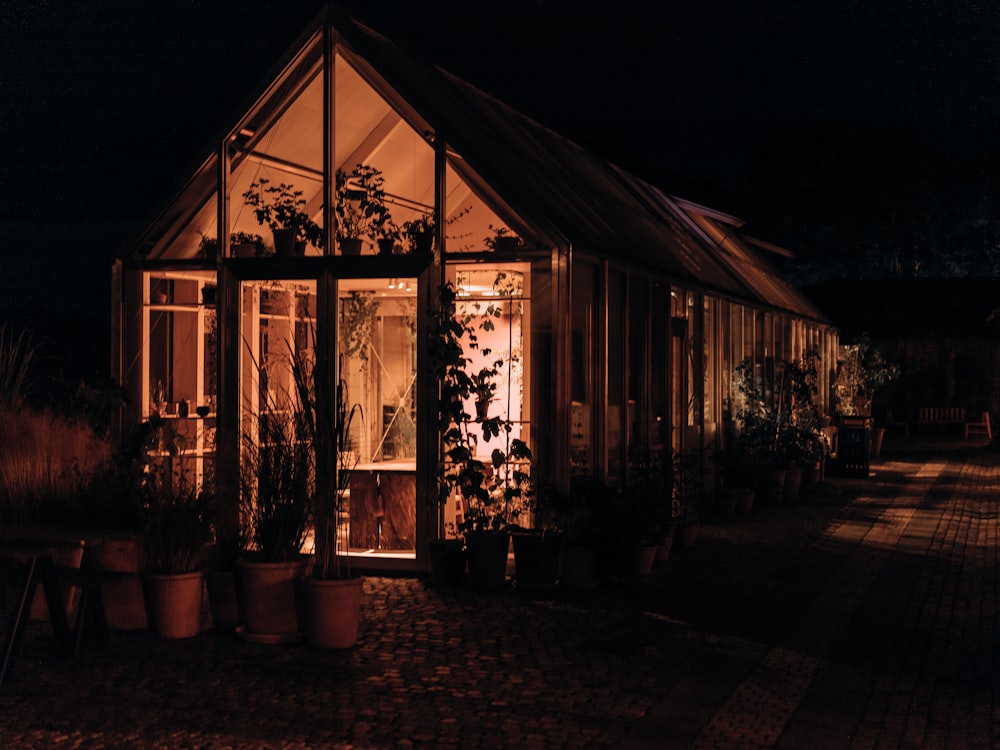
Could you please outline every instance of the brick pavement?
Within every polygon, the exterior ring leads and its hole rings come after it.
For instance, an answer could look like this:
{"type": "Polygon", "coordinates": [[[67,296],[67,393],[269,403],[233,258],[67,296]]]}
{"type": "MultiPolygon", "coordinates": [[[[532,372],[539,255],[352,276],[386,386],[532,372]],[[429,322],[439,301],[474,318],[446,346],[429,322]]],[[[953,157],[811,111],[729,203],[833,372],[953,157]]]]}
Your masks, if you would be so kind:
{"type": "Polygon", "coordinates": [[[797,506],[758,509],[748,518],[715,519],[706,524],[695,548],[677,550],[649,579],[609,578],[593,591],[563,591],[539,600],[508,590],[436,589],[419,580],[376,578],[366,580],[361,642],[348,653],[316,652],[305,646],[260,646],[212,633],[173,643],[145,633],[115,632],[108,652],[89,650],[72,662],[59,660],[45,627],[32,626],[15,669],[0,690],[0,747],[305,748],[613,748],[844,748],[1000,746],[995,703],[998,454],[982,450],[961,453],[897,455],[876,462],[871,480],[836,479],[797,506]]]}

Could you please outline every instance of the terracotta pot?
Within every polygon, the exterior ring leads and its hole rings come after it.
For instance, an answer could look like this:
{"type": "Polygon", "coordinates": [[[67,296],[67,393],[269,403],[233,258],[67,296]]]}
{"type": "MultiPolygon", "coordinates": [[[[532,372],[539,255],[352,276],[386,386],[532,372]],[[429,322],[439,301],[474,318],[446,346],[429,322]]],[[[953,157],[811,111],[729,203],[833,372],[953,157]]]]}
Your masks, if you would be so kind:
{"type": "Polygon", "coordinates": [[[730,517],[735,514],[736,509],[738,502],[738,491],[734,489],[724,489],[719,493],[717,506],[719,514],[725,517],[730,517]]]}
{"type": "MultiPolygon", "coordinates": [[[[84,552],[84,543],[81,539],[78,545],[60,545],[53,550],[53,562],[56,566],[68,568],[80,568],[84,552]]],[[[29,614],[30,621],[47,621],[49,617],[49,612],[43,586],[38,583],[29,614]]],[[[64,593],[63,602],[70,622],[72,622],[79,593],[75,587],[67,587],[64,593]]]]}
{"type": "Polygon", "coordinates": [[[360,576],[344,579],[322,579],[311,576],[305,576],[295,580],[299,597],[300,622],[308,643],[319,648],[342,649],[353,647],[357,641],[361,616],[361,604],[364,579],[360,576]]]}
{"type": "Polygon", "coordinates": [[[539,532],[514,532],[512,536],[512,541],[515,566],[515,580],[517,588],[523,590],[548,589],[555,586],[559,578],[559,565],[562,542],[562,537],[558,534],[543,534],[539,532]]]}
{"type": "Polygon", "coordinates": [[[108,626],[113,629],[124,630],[145,630],[149,625],[141,576],[143,557],[142,539],[135,534],[107,538],[98,544],[85,550],[84,565],[102,571],[122,574],[107,581],[100,589],[108,626]]]}
{"type": "Polygon", "coordinates": [[[237,594],[236,576],[235,571],[227,570],[208,570],[205,574],[205,579],[213,626],[215,630],[222,632],[231,632],[244,622],[243,609],[237,594]]]}
{"type": "Polygon", "coordinates": [[[872,431],[870,454],[873,457],[879,457],[880,455],[886,431],[886,428],[882,427],[875,427],[872,431]]]}
{"type": "Polygon", "coordinates": [[[390,238],[382,238],[377,241],[380,256],[381,255],[392,255],[394,249],[395,241],[390,238]]]}
{"type": "Polygon", "coordinates": [[[639,576],[647,576],[652,574],[654,565],[659,547],[657,544],[637,544],[631,548],[628,572],[632,575],[639,576]]]}
{"type": "Polygon", "coordinates": [[[459,586],[464,583],[466,568],[466,555],[460,540],[436,540],[429,543],[430,567],[430,578],[432,583],[440,585],[453,586],[459,586]]]}
{"type": "Polygon", "coordinates": [[[675,528],[670,528],[661,538],[656,551],[656,561],[664,561],[669,559],[672,549],[675,536],[675,528]]]}
{"type": "Polygon", "coordinates": [[[303,557],[289,562],[258,562],[242,559],[237,562],[237,578],[245,608],[245,627],[240,634],[264,642],[283,642],[296,640],[301,637],[297,613],[295,579],[306,575],[311,563],[309,558],[303,557]]]}
{"type": "Polygon", "coordinates": [[[349,238],[340,240],[339,244],[342,255],[346,255],[357,256],[362,254],[364,242],[361,238],[349,238]]]}
{"type": "Polygon", "coordinates": [[[503,532],[479,531],[481,532],[469,532],[466,536],[467,553],[470,576],[474,585],[483,588],[496,588],[506,584],[507,559],[510,542],[510,535],[503,532]]]}
{"type": "Polygon", "coordinates": [[[164,638],[179,639],[194,637],[200,632],[201,622],[201,607],[204,578],[201,570],[191,573],[168,575],[147,574],[144,579],[149,621],[157,634],[164,638]]]}
{"type": "Polygon", "coordinates": [[[803,477],[803,473],[801,469],[796,466],[790,466],[786,472],[782,493],[782,501],[787,504],[798,502],[803,477]]]}

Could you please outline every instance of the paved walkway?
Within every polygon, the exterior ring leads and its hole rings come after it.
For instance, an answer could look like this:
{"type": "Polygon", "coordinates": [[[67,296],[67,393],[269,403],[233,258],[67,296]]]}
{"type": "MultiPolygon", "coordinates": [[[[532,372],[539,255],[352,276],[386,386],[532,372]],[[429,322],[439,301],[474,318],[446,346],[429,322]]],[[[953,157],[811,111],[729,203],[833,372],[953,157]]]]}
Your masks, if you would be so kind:
{"type": "Polygon", "coordinates": [[[868,480],[834,478],[794,506],[757,509],[748,517],[709,520],[693,548],[676,550],[648,579],[609,578],[593,591],[561,591],[549,598],[529,598],[513,590],[436,589],[419,580],[376,578],[366,580],[362,640],[350,653],[328,653],[297,646],[259,646],[210,632],[188,641],[162,641],[147,633],[115,632],[108,652],[89,650],[70,663],[59,659],[46,626],[32,625],[14,670],[0,689],[0,747],[7,748],[886,748],[1000,748],[1000,728],[995,697],[1000,454],[962,444],[923,446],[913,441],[875,461],[868,480]]]}

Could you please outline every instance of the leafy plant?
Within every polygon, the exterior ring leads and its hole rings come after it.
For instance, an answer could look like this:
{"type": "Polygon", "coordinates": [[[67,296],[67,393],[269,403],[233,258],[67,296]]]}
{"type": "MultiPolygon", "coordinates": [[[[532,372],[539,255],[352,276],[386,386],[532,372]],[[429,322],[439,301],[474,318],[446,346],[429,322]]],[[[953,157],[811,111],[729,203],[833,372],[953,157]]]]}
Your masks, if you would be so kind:
{"type": "Polygon", "coordinates": [[[305,433],[314,449],[316,487],[313,497],[313,513],[316,563],[312,574],[323,579],[350,577],[350,556],[340,550],[340,543],[347,535],[341,533],[343,514],[347,507],[351,478],[360,458],[358,452],[353,450],[350,437],[355,418],[364,419],[360,404],[349,402],[347,384],[342,378],[338,381],[333,402],[328,395],[330,389],[316,386],[314,370],[305,359],[290,352],[294,382],[299,401],[305,433]]]}
{"type": "Polygon", "coordinates": [[[404,222],[401,228],[401,234],[404,239],[407,250],[411,253],[429,252],[432,248],[436,226],[432,216],[422,215],[417,218],[404,222]]]}
{"type": "Polygon", "coordinates": [[[522,239],[508,228],[504,226],[495,227],[489,224],[488,228],[492,234],[486,236],[483,241],[484,245],[490,250],[495,251],[501,249],[507,250],[519,247],[523,244],[522,239]]]}
{"type": "Polygon", "coordinates": [[[367,365],[370,347],[374,332],[380,305],[373,292],[368,292],[353,290],[343,303],[343,328],[346,332],[347,340],[345,352],[349,358],[356,358],[360,360],[363,367],[367,365]]]}
{"type": "Polygon", "coordinates": [[[302,190],[297,190],[292,184],[282,183],[273,185],[264,177],[251,184],[250,188],[243,194],[245,204],[253,209],[256,219],[261,226],[267,225],[273,230],[287,229],[294,230],[296,239],[306,241],[318,248],[322,243],[323,233],[321,228],[313,221],[305,210],[307,204],[302,190]]]}
{"type": "Polygon", "coordinates": [[[375,238],[390,236],[392,226],[390,213],[385,203],[384,179],[381,170],[373,166],[359,163],[348,173],[338,169],[336,176],[337,203],[336,208],[338,241],[355,238],[375,238]]]}
{"type": "Polygon", "coordinates": [[[845,356],[839,363],[834,389],[838,412],[844,416],[865,415],[871,416],[872,402],[877,389],[899,377],[899,367],[886,361],[880,349],[865,335],[858,342],[845,347],[845,356]]]}
{"type": "MultiPolygon", "coordinates": [[[[295,559],[300,553],[310,526],[315,482],[313,446],[309,439],[309,428],[304,410],[295,404],[294,394],[281,394],[281,398],[273,391],[262,387],[264,402],[256,419],[249,421],[241,436],[240,504],[249,546],[264,562],[283,562],[295,559]]],[[[262,382],[266,379],[266,371],[257,363],[258,372],[262,382]]]]}
{"type": "MultiPolygon", "coordinates": [[[[143,538],[147,571],[162,574],[178,574],[196,571],[202,567],[201,558],[202,546],[210,539],[211,527],[209,515],[209,502],[204,492],[197,491],[183,470],[175,471],[173,460],[169,457],[147,455],[146,475],[140,490],[143,501],[143,538]]],[[[151,421],[154,432],[162,428],[162,421],[154,417],[151,421]]]]}
{"type": "MultiPolygon", "coordinates": [[[[458,313],[454,285],[449,282],[439,288],[438,305],[432,314],[434,337],[430,351],[431,369],[440,387],[437,408],[438,427],[441,438],[441,457],[438,474],[438,501],[443,503],[456,493],[466,500],[467,509],[459,531],[499,530],[511,524],[532,494],[530,475],[520,467],[532,457],[529,447],[520,439],[508,439],[505,451],[493,449],[488,465],[474,456],[474,439],[469,432],[470,416],[464,411],[464,402],[473,391],[474,381],[466,369],[469,362],[465,354],[463,340],[468,340],[470,349],[478,346],[475,331],[458,313]]],[[[496,417],[479,422],[487,440],[502,434],[509,436],[513,426],[510,421],[496,417]]]]}

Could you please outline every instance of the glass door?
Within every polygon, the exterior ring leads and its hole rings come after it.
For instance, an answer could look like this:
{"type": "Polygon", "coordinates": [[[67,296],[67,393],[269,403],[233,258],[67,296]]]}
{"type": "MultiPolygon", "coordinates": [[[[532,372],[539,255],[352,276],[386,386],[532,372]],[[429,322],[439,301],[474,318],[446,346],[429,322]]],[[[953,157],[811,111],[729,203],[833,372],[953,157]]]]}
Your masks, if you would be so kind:
{"type": "Polygon", "coordinates": [[[414,558],[416,553],[416,467],[417,283],[415,278],[344,279],[338,283],[339,343],[341,386],[346,407],[355,411],[347,446],[352,453],[346,465],[351,467],[349,548],[352,555],[414,558]]]}

